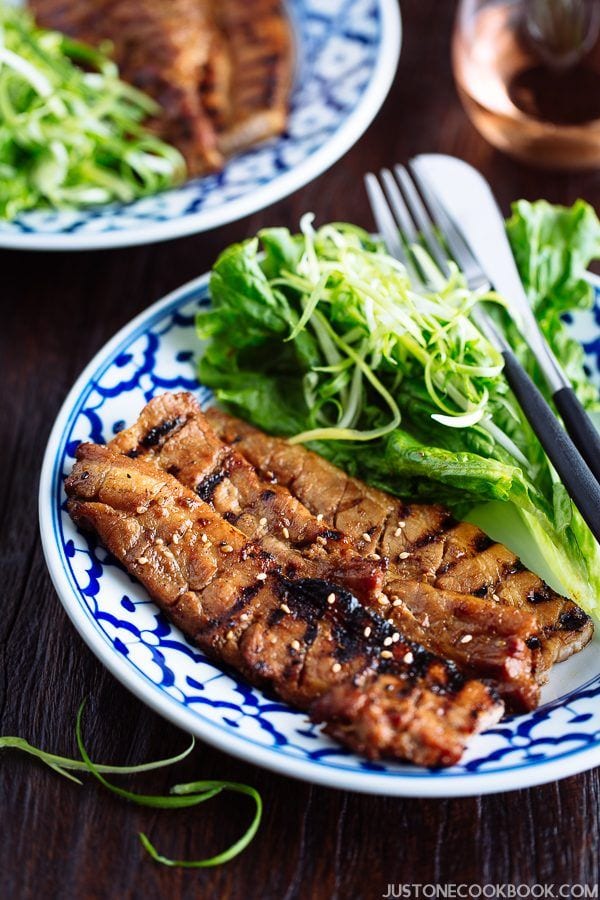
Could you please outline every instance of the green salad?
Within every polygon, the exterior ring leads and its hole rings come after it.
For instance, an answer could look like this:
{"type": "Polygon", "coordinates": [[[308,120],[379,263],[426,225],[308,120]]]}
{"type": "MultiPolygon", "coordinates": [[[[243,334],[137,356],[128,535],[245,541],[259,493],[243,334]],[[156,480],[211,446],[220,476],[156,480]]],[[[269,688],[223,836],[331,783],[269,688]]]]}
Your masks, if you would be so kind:
{"type": "MultiPolygon", "coordinates": [[[[212,307],[198,314],[198,335],[207,342],[200,363],[200,377],[232,411],[268,431],[304,442],[342,468],[376,486],[402,497],[447,504],[459,517],[471,517],[534,564],[519,542],[535,547],[548,579],[591,611],[600,612],[600,550],[552,468],[504,378],[502,358],[475,325],[470,314],[475,303],[486,302],[529,372],[541,384],[534,359],[506,313],[500,296],[470,293],[458,269],[445,279],[421,249],[422,266],[427,267],[436,290],[426,291],[414,286],[403,266],[366,232],[349,224],[330,224],[314,230],[311,216],[304,216],[299,235],[282,228],[263,230],[257,237],[227,248],[215,263],[210,282],[212,307]]],[[[581,201],[571,209],[521,201],[506,226],[531,302],[543,329],[586,407],[598,408],[598,391],[586,378],[582,347],[569,336],[561,317],[571,309],[590,307],[593,292],[582,276],[591,259],[600,256],[600,223],[592,209],[581,201]]]]}
{"type": "Polygon", "coordinates": [[[114,201],[127,202],[172,186],[185,177],[185,163],[179,151],[155,137],[144,127],[143,121],[161,111],[152,99],[119,79],[117,67],[106,54],[58,33],[37,28],[28,13],[0,4],[0,218],[11,219],[29,209],[55,207],[77,207],[114,201]]]}

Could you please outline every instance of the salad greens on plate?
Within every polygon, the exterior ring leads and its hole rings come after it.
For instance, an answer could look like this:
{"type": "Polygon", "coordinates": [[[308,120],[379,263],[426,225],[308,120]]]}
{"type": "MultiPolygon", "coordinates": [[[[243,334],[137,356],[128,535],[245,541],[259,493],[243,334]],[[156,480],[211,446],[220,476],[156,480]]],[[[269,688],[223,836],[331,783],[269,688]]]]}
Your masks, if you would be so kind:
{"type": "MultiPolygon", "coordinates": [[[[231,410],[267,431],[304,442],[342,468],[373,485],[404,498],[448,505],[459,517],[472,517],[510,546],[517,520],[544,563],[546,578],[590,611],[600,613],[600,549],[555,473],[503,376],[503,359],[476,326],[470,314],[476,303],[485,301],[526,368],[540,385],[534,358],[509,318],[499,295],[470,292],[457,268],[444,279],[422,248],[415,249],[436,289],[417,288],[401,263],[388,255],[380,242],[356,226],[337,223],[314,229],[311,216],[304,216],[299,235],[282,228],[263,229],[257,237],[225,249],[214,266],[210,283],[212,307],[198,313],[197,334],[207,342],[200,364],[200,377],[231,410]]],[[[585,378],[583,349],[568,333],[562,314],[592,305],[592,290],[582,277],[591,259],[600,257],[600,224],[592,208],[580,201],[570,209],[523,201],[516,204],[506,227],[532,306],[548,339],[587,409],[598,408],[598,392],[585,378]]]]}
{"type": "Polygon", "coordinates": [[[105,53],[55,32],[36,27],[29,13],[3,4],[0,0],[0,218],[10,219],[27,210],[40,207],[80,207],[116,201],[128,202],[177,184],[185,177],[185,163],[179,151],[154,136],[142,123],[159,112],[159,107],[151,98],[119,79],[117,67],[105,53]]]}

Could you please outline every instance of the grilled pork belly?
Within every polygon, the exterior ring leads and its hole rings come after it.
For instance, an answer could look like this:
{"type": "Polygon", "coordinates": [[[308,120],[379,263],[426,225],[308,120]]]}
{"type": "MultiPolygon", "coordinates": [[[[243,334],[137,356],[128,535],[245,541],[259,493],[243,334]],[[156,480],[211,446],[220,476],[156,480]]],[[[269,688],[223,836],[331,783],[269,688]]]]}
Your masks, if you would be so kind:
{"type": "MultiPolygon", "coordinates": [[[[357,593],[364,602],[386,616],[405,636],[422,644],[429,650],[458,664],[462,671],[470,675],[494,678],[501,696],[516,710],[536,707],[539,697],[539,686],[534,678],[532,652],[526,643],[537,630],[535,615],[505,606],[492,606],[484,600],[430,586],[420,581],[400,579],[392,566],[385,574],[385,593],[374,592],[372,583],[366,582],[366,592],[353,574],[361,557],[354,549],[348,537],[315,516],[282,486],[258,477],[256,470],[232,447],[219,439],[191,394],[164,394],[155,398],[145,407],[136,423],[113,440],[110,446],[136,458],[151,459],[191,489],[249,537],[274,535],[292,551],[311,559],[323,557],[339,561],[339,570],[347,587],[357,593]]],[[[373,561],[372,565],[380,567],[385,560],[373,561]]]]}
{"type": "MultiPolygon", "coordinates": [[[[590,617],[573,602],[559,595],[537,576],[526,569],[514,553],[492,540],[474,525],[455,521],[444,507],[406,503],[353,478],[305,448],[268,435],[216,409],[210,409],[205,415],[220,437],[231,444],[263,474],[275,478],[314,513],[323,514],[324,520],[354,539],[359,550],[371,549],[390,560],[390,577],[398,582],[417,579],[444,590],[474,595],[489,602],[489,612],[500,607],[533,613],[537,621],[537,630],[527,641],[534,653],[536,678],[541,683],[545,682],[551,666],[583,648],[592,637],[593,627],[590,617]]],[[[396,582],[392,590],[400,591],[396,582]]]]}
{"type": "Polygon", "coordinates": [[[222,37],[220,42],[215,42],[209,61],[210,71],[203,87],[205,105],[213,117],[216,126],[218,147],[226,157],[281,133],[286,125],[289,95],[292,84],[294,57],[293,39],[289,22],[280,0],[215,0],[213,9],[222,37]]]}
{"type": "Polygon", "coordinates": [[[214,126],[202,104],[199,86],[204,74],[216,29],[212,18],[209,0],[136,0],[57,0],[30,0],[30,5],[40,26],[60,31],[93,45],[109,39],[122,78],[152,96],[162,107],[161,116],[152,125],[162,138],[178,147],[185,157],[191,175],[219,168],[223,162],[214,126]]]}
{"type": "Polygon", "coordinates": [[[94,531],[104,545],[145,587],[170,618],[212,658],[237,670],[255,685],[274,690],[283,699],[313,713],[339,741],[371,757],[388,756],[430,766],[450,765],[459,759],[470,736],[498,720],[504,708],[488,685],[461,677],[456,668],[402,637],[381,617],[363,607],[351,594],[335,583],[311,576],[311,559],[290,567],[279,562],[274,542],[248,538],[181,483],[152,463],[132,458],[106,447],[85,443],[78,448],[76,465],[65,483],[69,511],[77,526],[94,531]]]}
{"type": "Polygon", "coordinates": [[[152,96],[162,107],[161,115],[150,125],[161,137],[178,147],[185,157],[190,174],[195,175],[221,168],[227,156],[281,132],[285,128],[294,57],[291,26],[279,0],[159,0],[30,0],[30,5],[40,26],[57,30],[93,45],[109,40],[122,78],[152,96]]]}

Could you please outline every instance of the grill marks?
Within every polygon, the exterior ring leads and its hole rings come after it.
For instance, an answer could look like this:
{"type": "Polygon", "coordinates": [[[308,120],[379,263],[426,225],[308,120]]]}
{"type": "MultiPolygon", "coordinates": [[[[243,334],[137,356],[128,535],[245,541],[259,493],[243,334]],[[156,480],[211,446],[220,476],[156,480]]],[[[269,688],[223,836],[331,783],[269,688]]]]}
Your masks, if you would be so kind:
{"type": "Polygon", "coordinates": [[[391,627],[372,611],[365,610],[341,585],[305,575],[302,560],[292,571],[258,539],[252,540],[225,521],[181,483],[149,461],[130,458],[114,449],[86,444],[79,447],[73,472],[66,481],[69,513],[80,527],[93,530],[113,555],[140,580],[163,609],[209,656],[236,669],[253,683],[268,688],[327,723],[328,730],[347,745],[374,758],[385,756],[408,759],[423,765],[448,765],[458,760],[469,737],[501,716],[502,707],[488,687],[477,681],[466,681],[453,667],[400,637],[383,649],[391,627]],[[368,621],[371,635],[363,634],[368,621]]]}
{"type": "Polygon", "coordinates": [[[275,484],[269,484],[259,479],[255,471],[235,449],[221,442],[206,421],[193,397],[188,394],[171,395],[165,394],[152,400],[132,427],[118,434],[110,445],[122,453],[152,460],[166,471],[174,471],[178,479],[248,536],[267,540],[273,551],[292,565],[303,560],[310,565],[315,576],[335,579],[363,599],[371,601],[382,585],[383,571],[381,564],[362,559],[340,532],[317,520],[286,490],[275,484]],[[165,433],[162,441],[150,446],[144,443],[147,433],[162,429],[165,433]],[[182,423],[179,428],[167,433],[162,424],[175,419],[182,423]]]}
{"type": "Polygon", "coordinates": [[[153,96],[163,109],[153,127],[162,137],[178,146],[185,157],[191,174],[199,174],[222,167],[226,156],[280,133],[285,127],[294,60],[292,30],[280,0],[168,0],[137,0],[136,4],[129,0],[30,0],[39,25],[56,29],[95,45],[109,38],[123,78],[153,96]]]}
{"type": "MultiPolygon", "coordinates": [[[[391,560],[394,577],[425,582],[444,591],[471,595],[486,603],[490,621],[500,605],[510,607],[537,620],[535,630],[542,649],[533,648],[537,681],[543,682],[551,665],[584,647],[592,635],[592,623],[588,616],[573,603],[555,593],[538,577],[526,570],[518,558],[503,546],[495,543],[475,526],[454,521],[442,507],[407,504],[356,481],[306,449],[263,434],[245,423],[212,408],[205,414],[223,441],[236,441],[236,448],[262,473],[266,467],[314,513],[320,513],[353,539],[356,547],[364,553],[367,546],[361,536],[366,532],[377,537],[378,552],[391,560]],[[579,624],[572,632],[561,628],[561,615],[574,611],[572,621],[579,624]]],[[[532,637],[524,629],[520,637],[532,637]]]]}
{"type": "MultiPolygon", "coordinates": [[[[119,434],[112,444],[123,452],[143,453],[169,472],[174,468],[178,479],[211,502],[217,511],[251,537],[268,535],[269,546],[289,567],[300,553],[305,560],[309,558],[314,573],[325,579],[336,579],[384,617],[408,638],[422,643],[436,654],[455,661],[470,675],[495,678],[504,696],[517,709],[535,707],[540,692],[532,676],[532,654],[524,641],[536,630],[534,617],[516,610],[490,608],[489,603],[422,584],[420,563],[412,580],[405,574],[406,565],[414,565],[411,555],[402,549],[406,546],[400,524],[412,530],[414,515],[409,507],[396,503],[384,510],[380,503],[374,504],[357,489],[356,483],[344,477],[341,485],[332,484],[337,509],[335,523],[342,527],[346,525],[360,535],[356,542],[366,559],[348,548],[353,543],[340,531],[320,522],[287,489],[258,479],[255,469],[237,453],[236,446],[223,445],[190,395],[164,395],[148,403],[136,424],[119,434]],[[159,446],[145,451],[141,446],[148,429],[161,428],[161,423],[176,415],[186,424],[159,446]],[[360,567],[371,566],[384,579],[387,596],[368,589],[375,586],[360,574],[360,567]],[[385,574],[379,558],[389,553],[392,564],[385,574]],[[377,516],[383,514],[383,525],[377,525],[377,516]],[[314,565],[320,560],[320,571],[314,572],[314,565]],[[406,520],[398,518],[398,506],[406,520]]],[[[444,542],[438,541],[434,547],[433,536],[453,523],[447,511],[434,510],[436,530],[421,515],[419,530],[423,546],[431,545],[438,555],[444,542]]],[[[308,467],[305,474],[301,466],[293,471],[326,502],[331,493],[331,480],[321,478],[315,482],[308,467]]]]}

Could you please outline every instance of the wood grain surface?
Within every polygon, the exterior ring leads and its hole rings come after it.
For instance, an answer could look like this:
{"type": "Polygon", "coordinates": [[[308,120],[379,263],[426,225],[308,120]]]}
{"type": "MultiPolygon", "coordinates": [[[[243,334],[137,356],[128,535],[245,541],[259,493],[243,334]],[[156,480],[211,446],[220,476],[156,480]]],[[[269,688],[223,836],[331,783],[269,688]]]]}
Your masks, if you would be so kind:
{"type": "MultiPolygon", "coordinates": [[[[122,763],[146,760],[174,753],[186,746],[186,736],[147,709],[108,674],[74,631],[53,590],[43,559],[37,525],[37,478],[48,433],[69,387],[89,359],[119,327],[166,292],[209,268],[219,249],[268,225],[295,225],[302,212],[314,209],[320,221],[350,219],[371,226],[361,182],[362,172],[427,151],[452,152],[478,165],[490,179],[505,210],[519,196],[569,203],[581,196],[600,206],[600,174],[558,175],[521,167],[488,147],[468,123],[456,96],[449,65],[449,43],[455,4],[450,0],[403,0],[404,44],[396,81],[382,111],[360,142],[324,176],[277,205],[213,233],[153,246],[106,252],[60,254],[1,252],[0,362],[3,382],[0,408],[0,734],[17,734],[50,751],[74,753],[73,719],[83,695],[91,698],[86,720],[87,743],[95,759],[122,763]]],[[[0,898],[264,898],[376,898],[387,892],[387,883],[438,883],[593,884],[598,880],[600,789],[598,771],[529,790],[479,798],[438,801],[389,799],[331,791],[275,776],[201,745],[176,771],[176,781],[215,777],[245,781],[261,789],[265,804],[264,822],[252,846],[231,864],[207,871],[168,870],[150,861],[139,846],[137,833],[143,829],[170,857],[197,857],[216,852],[233,840],[251,811],[247,799],[227,796],[181,814],[130,807],[89,782],[79,788],[20,754],[3,752],[0,761],[0,898]]],[[[159,771],[134,782],[157,792],[166,789],[175,775],[159,771]]]]}

